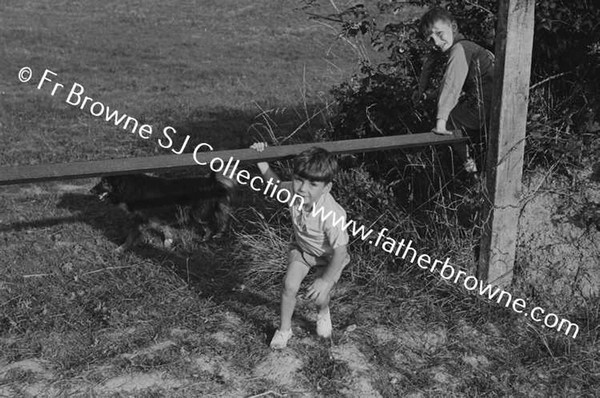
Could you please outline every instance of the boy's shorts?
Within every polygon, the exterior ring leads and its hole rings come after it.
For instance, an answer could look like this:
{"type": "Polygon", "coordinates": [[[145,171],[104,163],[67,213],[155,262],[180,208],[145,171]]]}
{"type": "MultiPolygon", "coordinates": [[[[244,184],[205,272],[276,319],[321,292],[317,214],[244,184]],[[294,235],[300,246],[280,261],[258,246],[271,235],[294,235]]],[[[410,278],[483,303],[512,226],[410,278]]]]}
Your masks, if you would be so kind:
{"type": "Polygon", "coordinates": [[[472,144],[479,144],[485,141],[485,137],[484,135],[487,129],[487,121],[489,120],[489,116],[482,116],[477,106],[465,101],[465,102],[460,103],[451,111],[448,122],[450,123],[449,129],[454,130],[459,130],[463,133],[462,136],[468,136],[472,144]]]}
{"type": "MultiPolygon", "coordinates": [[[[315,267],[320,275],[325,271],[326,266],[330,263],[331,256],[323,256],[319,257],[303,252],[295,243],[291,243],[288,258],[288,264],[295,262],[299,262],[307,266],[309,269],[315,267]]],[[[348,254],[345,260],[344,260],[342,268],[336,277],[334,282],[338,282],[337,281],[341,275],[341,273],[350,261],[351,260],[348,254]]]]}

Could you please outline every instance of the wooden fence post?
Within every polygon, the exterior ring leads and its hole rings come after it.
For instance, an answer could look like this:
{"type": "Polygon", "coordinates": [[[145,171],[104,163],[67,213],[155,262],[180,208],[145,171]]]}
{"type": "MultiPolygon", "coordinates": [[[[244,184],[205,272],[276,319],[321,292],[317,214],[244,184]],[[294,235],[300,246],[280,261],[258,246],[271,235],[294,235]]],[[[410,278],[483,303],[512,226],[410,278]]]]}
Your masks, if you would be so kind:
{"type": "Polygon", "coordinates": [[[529,90],[534,21],[534,10],[535,0],[500,0],[496,36],[496,59],[494,91],[491,114],[491,125],[487,161],[487,190],[489,197],[488,207],[484,212],[486,222],[481,243],[480,258],[477,275],[480,279],[501,287],[507,287],[512,281],[518,228],[519,204],[522,187],[522,173],[529,90]]]}

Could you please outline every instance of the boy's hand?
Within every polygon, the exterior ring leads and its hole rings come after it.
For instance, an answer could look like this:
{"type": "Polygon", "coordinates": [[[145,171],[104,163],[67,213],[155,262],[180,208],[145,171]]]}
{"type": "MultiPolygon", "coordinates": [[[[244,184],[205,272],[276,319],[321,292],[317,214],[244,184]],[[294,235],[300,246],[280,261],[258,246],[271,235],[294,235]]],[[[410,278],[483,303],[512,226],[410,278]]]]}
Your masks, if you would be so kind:
{"type": "Polygon", "coordinates": [[[436,127],[431,131],[435,133],[442,135],[451,135],[454,133],[451,131],[447,130],[446,125],[446,120],[442,119],[437,119],[436,127]]]}
{"type": "Polygon", "coordinates": [[[258,142],[253,144],[249,147],[252,149],[254,149],[258,152],[261,152],[269,145],[265,142],[258,142]]]}
{"type": "Polygon", "coordinates": [[[317,300],[318,298],[322,298],[327,296],[334,284],[322,278],[317,278],[310,287],[309,287],[305,296],[308,299],[317,300]]]}

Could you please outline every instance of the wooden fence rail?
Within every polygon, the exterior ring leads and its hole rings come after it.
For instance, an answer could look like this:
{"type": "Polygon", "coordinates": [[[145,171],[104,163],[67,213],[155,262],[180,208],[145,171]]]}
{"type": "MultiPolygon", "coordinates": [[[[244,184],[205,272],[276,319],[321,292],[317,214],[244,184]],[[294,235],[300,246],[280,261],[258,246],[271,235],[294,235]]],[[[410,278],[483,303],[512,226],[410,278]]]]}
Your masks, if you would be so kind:
{"type": "Polygon", "coordinates": [[[199,165],[195,162],[207,163],[218,157],[226,161],[231,157],[242,162],[270,161],[292,156],[308,148],[316,145],[336,154],[345,153],[366,152],[390,149],[395,149],[465,142],[467,138],[437,135],[433,133],[390,136],[371,138],[280,146],[269,147],[260,153],[250,149],[241,149],[221,151],[197,152],[195,160],[193,154],[169,155],[135,158],[127,158],[52,164],[0,167],[0,186],[7,185],[94,177],[108,175],[112,175],[181,170],[199,165]]]}

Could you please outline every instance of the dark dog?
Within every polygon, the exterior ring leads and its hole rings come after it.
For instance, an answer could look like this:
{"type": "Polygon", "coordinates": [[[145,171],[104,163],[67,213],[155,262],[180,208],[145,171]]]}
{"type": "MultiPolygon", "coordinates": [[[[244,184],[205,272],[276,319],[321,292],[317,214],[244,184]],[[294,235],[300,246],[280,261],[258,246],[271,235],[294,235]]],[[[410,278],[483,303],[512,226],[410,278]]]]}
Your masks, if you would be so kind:
{"type": "Polygon", "coordinates": [[[149,228],[162,232],[164,239],[164,246],[168,248],[173,244],[173,235],[169,226],[161,222],[155,217],[147,216],[151,209],[168,206],[180,206],[183,210],[185,218],[190,218],[197,222],[204,230],[203,242],[213,238],[221,238],[227,229],[232,211],[231,201],[235,183],[228,178],[211,173],[210,177],[171,179],[150,176],[142,174],[102,177],[99,183],[92,188],[90,192],[97,195],[102,200],[117,205],[135,216],[137,227],[130,232],[125,242],[116,250],[123,251],[135,244],[143,230],[149,228]]]}

